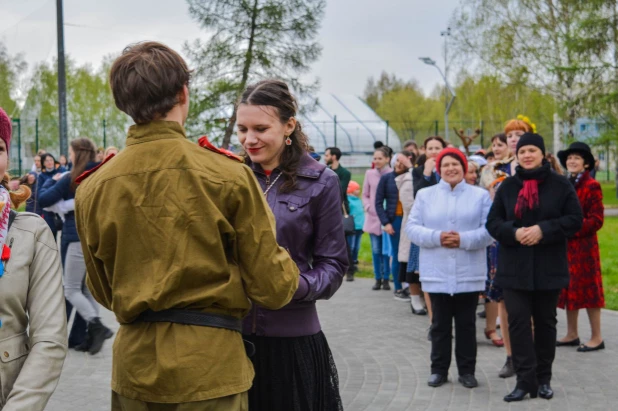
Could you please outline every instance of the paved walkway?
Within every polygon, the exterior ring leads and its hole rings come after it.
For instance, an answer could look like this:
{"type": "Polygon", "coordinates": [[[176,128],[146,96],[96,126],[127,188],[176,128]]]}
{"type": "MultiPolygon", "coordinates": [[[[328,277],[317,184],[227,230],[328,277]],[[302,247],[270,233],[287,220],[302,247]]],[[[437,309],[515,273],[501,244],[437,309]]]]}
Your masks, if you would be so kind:
{"type": "MultiPolygon", "coordinates": [[[[412,316],[408,304],[393,300],[391,291],[370,291],[372,280],[358,279],[352,283],[344,283],[342,288],[332,300],[318,303],[322,324],[338,366],[341,392],[346,411],[462,410],[550,410],[571,411],[618,410],[618,354],[615,343],[618,339],[618,313],[604,311],[602,321],[607,350],[584,354],[576,352],[574,348],[559,348],[554,366],[553,386],[556,397],[550,401],[536,399],[510,405],[502,401],[502,397],[515,386],[514,378],[503,380],[496,376],[505,359],[504,349],[492,347],[483,335],[483,320],[479,320],[477,336],[479,343],[476,375],[481,386],[471,391],[456,383],[457,371],[453,363],[449,376],[450,382],[437,389],[428,387],[430,343],[426,339],[427,317],[412,316]]],[[[60,383],[47,408],[50,411],[84,411],[109,410],[110,392],[111,344],[107,343],[101,353],[94,356],[70,351],[60,383]]],[[[584,340],[589,334],[586,315],[582,313],[580,319],[580,335],[584,340]]],[[[564,312],[559,312],[559,335],[564,333],[564,312]]],[[[107,311],[103,319],[108,324],[113,323],[113,316],[107,311]]]]}

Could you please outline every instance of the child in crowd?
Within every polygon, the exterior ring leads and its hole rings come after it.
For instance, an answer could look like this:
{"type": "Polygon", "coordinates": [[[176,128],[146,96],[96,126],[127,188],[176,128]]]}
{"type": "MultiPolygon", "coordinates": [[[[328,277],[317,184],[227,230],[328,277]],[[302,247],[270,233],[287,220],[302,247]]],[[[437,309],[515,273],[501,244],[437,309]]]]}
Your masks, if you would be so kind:
{"type": "Polygon", "coordinates": [[[348,271],[347,281],[353,281],[354,275],[358,270],[358,258],[363,230],[362,231],[365,219],[364,210],[361,198],[360,185],[354,181],[350,181],[347,190],[347,194],[350,210],[350,215],[354,217],[355,231],[353,235],[348,235],[347,238],[351,254],[351,261],[352,269],[348,271]]]}

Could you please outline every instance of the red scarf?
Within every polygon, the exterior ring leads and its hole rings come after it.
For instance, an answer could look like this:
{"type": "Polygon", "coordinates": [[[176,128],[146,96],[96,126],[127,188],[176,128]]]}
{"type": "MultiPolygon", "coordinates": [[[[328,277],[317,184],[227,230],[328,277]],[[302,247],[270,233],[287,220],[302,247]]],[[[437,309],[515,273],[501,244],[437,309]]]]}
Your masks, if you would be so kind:
{"type": "Polygon", "coordinates": [[[539,181],[535,179],[531,179],[529,180],[524,180],[522,189],[519,192],[515,209],[515,214],[517,218],[521,219],[525,210],[533,210],[539,206],[539,202],[538,185],[539,181]]]}

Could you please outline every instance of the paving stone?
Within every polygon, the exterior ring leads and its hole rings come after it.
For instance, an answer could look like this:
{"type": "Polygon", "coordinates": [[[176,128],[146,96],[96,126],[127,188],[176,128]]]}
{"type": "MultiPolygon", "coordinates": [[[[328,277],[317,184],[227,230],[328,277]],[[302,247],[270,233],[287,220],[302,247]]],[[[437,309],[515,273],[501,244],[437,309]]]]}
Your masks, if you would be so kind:
{"type": "MultiPolygon", "coordinates": [[[[427,338],[428,317],[412,315],[408,304],[394,300],[391,292],[370,290],[374,280],[359,279],[350,283],[344,283],[341,289],[331,300],[318,302],[320,319],[339,371],[341,396],[346,411],[403,411],[518,410],[618,410],[618,390],[615,385],[618,374],[618,353],[614,342],[618,341],[618,313],[604,310],[602,316],[602,326],[607,349],[603,351],[588,353],[577,353],[574,347],[558,347],[554,364],[552,384],[556,397],[550,401],[540,399],[528,400],[518,404],[506,404],[501,398],[515,387],[515,379],[500,379],[497,375],[506,358],[504,349],[493,347],[483,334],[484,320],[477,319],[478,354],[476,375],[480,386],[471,390],[461,387],[458,382],[454,354],[447,385],[437,388],[427,387],[426,381],[430,373],[430,343],[427,338]]],[[[110,409],[111,341],[106,343],[99,354],[92,356],[71,350],[65,362],[63,374],[56,390],[47,407],[46,411],[105,411],[110,409]]],[[[584,311],[580,318],[580,336],[585,342],[590,332],[584,311]]],[[[112,313],[102,309],[102,320],[114,329],[118,328],[112,313]]],[[[565,334],[565,312],[559,309],[559,337],[565,334]]]]}

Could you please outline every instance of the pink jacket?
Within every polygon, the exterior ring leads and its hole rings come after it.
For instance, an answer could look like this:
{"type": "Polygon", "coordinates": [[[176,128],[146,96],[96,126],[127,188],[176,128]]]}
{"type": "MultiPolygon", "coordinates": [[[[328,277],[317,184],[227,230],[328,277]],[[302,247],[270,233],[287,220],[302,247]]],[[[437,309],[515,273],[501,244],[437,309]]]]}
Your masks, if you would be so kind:
{"type": "Polygon", "coordinates": [[[379,181],[382,175],[386,174],[392,171],[391,167],[387,166],[381,170],[375,169],[370,169],[366,171],[362,196],[363,205],[366,212],[366,216],[363,231],[375,235],[382,235],[381,223],[375,209],[375,201],[376,193],[379,181]]]}

